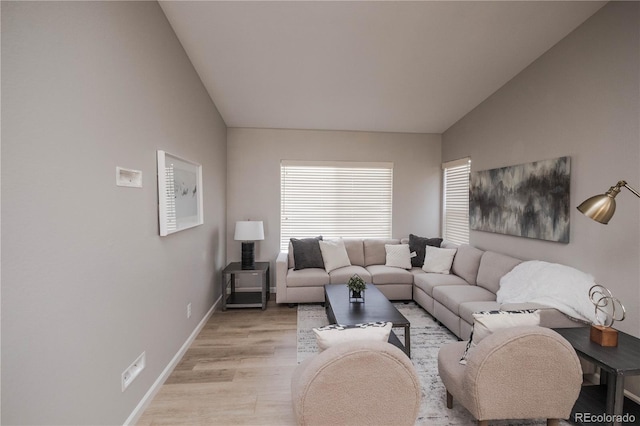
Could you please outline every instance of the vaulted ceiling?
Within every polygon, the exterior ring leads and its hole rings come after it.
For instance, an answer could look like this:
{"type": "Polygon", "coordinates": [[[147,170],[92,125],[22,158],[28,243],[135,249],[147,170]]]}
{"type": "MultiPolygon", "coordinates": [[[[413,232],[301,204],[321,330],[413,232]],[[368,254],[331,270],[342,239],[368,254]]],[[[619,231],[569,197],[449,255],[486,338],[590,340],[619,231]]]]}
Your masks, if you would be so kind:
{"type": "Polygon", "coordinates": [[[160,1],[161,6],[228,127],[282,128],[404,132],[441,133],[501,87],[588,18],[607,2],[591,1],[351,1],[160,1]]]}

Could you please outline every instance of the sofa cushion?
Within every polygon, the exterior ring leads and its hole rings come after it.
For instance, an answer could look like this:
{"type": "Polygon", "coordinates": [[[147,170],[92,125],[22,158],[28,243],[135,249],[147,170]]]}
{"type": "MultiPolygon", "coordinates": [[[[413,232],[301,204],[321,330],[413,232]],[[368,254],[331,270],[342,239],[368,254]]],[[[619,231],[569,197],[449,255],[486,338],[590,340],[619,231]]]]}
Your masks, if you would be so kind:
{"type": "Polygon", "coordinates": [[[456,315],[460,316],[459,307],[461,303],[476,301],[495,301],[496,297],[495,294],[481,287],[469,285],[456,285],[452,286],[438,286],[433,289],[433,298],[456,315]]]}
{"type": "Polygon", "coordinates": [[[287,287],[305,287],[322,286],[330,283],[330,276],[324,269],[318,268],[308,268],[301,270],[289,269],[287,276],[287,287]]]}
{"type": "Polygon", "coordinates": [[[288,244],[288,268],[293,268],[295,264],[294,258],[293,255],[293,246],[291,240],[290,240],[288,244]]]}
{"type": "Polygon", "coordinates": [[[430,246],[426,247],[424,264],[422,268],[425,272],[445,274],[450,274],[451,268],[457,249],[450,249],[438,248],[430,246]]]}
{"type": "Polygon", "coordinates": [[[442,242],[440,248],[456,248],[456,250],[459,246],[459,245],[446,240],[442,240],[444,241],[442,242]]]}
{"type": "Polygon", "coordinates": [[[443,238],[430,238],[420,237],[410,233],[409,240],[409,247],[411,252],[415,252],[416,256],[411,259],[412,266],[417,267],[422,267],[424,263],[425,255],[425,250],[426,246],[441,247],[441,243],[443,242],[443,238]]]}
{"type": "Polygon", "coordinates": [[[364,259],[364,247],[362,238],[343,238],[346,250],[352,265],[365,266],[364,259]]]}
{"type": "Polygon", "coordinates": [[[385,244],[386,258],[385,266],[387,266],[400,268],[405,269],[411,269],[411,257],[409,248],[409,244],[385,244]]]}
{"type": "Polygon", "coordinates": [[[456,275],[462,278],[470,284],[475,285],[481,258],[484,252],[481,250],[466,244],[465,245],[461,245],[457,248],[457,252],[453,261],[452,272],[456,275]]]}
{"type": "Polygon", "coordinates": [[[386,257],[385,244],[399,244],[401,240],[397,239],[380,239],[368,238],[363,240],[364,250],[364,266],[375,265],[384,265],[386,261],[386,257]]]}
{"type": "Polygon", "coordinates": [[[337,240],[325,241],[319,241],[319,244],[321,252],[325,270],[330,272],[336,269],[351,265],[344,243],[341,238],[337,240]]]}
{"type": "Polygon", "coordinates": [[[513,269],[517,265],[522,262],[522,260],[506,255],[490,251],[486,251],[481,257],[477,278],[477,285],[482,287],[496,294],[500,287],[500,278],[513,269]]]}
{"type": "Polygon", "coordinates": [[[322,236],[318,236],[320,237],[299,239],[295,238],[290,239],[293,248],[294,268],[295,270],[299,270],[309,268],[324,268],[324,265],[319,245],[319,240],[322,240],[322,236]]]}
{"type": "Polygon", "coordinates": [[[372,283],[371,275],[364,267],[355,265],[345,267],[339,268],[334,270],[329,273],[330,279],[330,284],[344,284],[348,282],[349,278],[356,274],[362,278],[366,282],[372,283]]]}
{"type": "Polygon", "coordinates": [[[393,267],[389,267],[382,264],[372,265],[366,267],[367,271],[371,274],[373,284],[413,284],[413,274],[407,270],[393,267]]]}
{"type": "Polygon", "coordinates": [[[429,296],[433,297],[433,289],[438,286],[463,285],[467,285],[466,281],[456,275],[450,274],[446,275],[444,274],[426,273],[421,269],[417,270],[423,273],[416,272],[417,268],[411,271],[414,275],[414,285],[424,291],[429,296]]]}

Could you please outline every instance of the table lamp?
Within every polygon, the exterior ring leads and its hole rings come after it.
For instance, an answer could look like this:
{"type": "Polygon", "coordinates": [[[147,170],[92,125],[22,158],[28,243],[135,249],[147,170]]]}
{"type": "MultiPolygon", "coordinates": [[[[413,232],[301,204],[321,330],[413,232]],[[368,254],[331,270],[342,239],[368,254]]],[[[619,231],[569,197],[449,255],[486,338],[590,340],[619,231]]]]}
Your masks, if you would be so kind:
{"type": "Polygon", "coordinates": [[[241,263],[242,269],[255,269],[255,241],[260,240],[264,240],[264,236],[263,221],[236,221],[234,240],[238,241],[242,241],[242,259],[241,263]]]}

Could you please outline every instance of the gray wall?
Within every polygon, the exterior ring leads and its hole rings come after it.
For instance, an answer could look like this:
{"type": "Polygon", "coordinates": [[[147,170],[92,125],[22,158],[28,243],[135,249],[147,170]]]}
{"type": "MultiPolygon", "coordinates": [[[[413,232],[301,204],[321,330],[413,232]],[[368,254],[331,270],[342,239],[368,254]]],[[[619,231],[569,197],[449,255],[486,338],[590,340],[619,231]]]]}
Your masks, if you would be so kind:
{"type": "Polygon", "coordinates": [[[445,132],[443,136],[443,161],[469,155],[472,159],[472,172],[568,155],[571,159],[571,233],[569,245],[481,232],[471,232],[471,243],[480,247],[505,252],[526,259],[539,259],[568,264],[593,275],[598,283],[608,287],[626,305],[628,318],[615,326],[640,338],[640,200],[625,189],[617,198],[618,206],[616,214],[608,225],[601,225],[580,214],[575,207],[586,198],[605,191],[621,179],[627,180],[632,187],[640,188],[640,131],[639,39],[640,5],[636,2],[611,2],[474,110],[445,132]]]}
{"type": "Polygon", "coordinates": [[[122,424],[219,296],[218,277],[225,258],[226,127],[156,2],[2,2],[2,424],[122,424]],[[156,149],[161,149],[203,163],[205,224],[161,239],[158,231],[157,210],[156,149]],[[143,189],[115,187],[115,166],[143,170],[143,189]],[[121,373],[145,350],[147,367],[123,394],[120,382],[121,373]],[[193,316],[187,320],[186,303],[193,302],[193,316]]]}
{"type": "Polygon", "coordinates": [[[567,264],[592,274],[597,282],[611,289],[627,308],[627,320],[616,324],[617,328],[640,337],[640,200],[626,189],[616,198],[618,206],[615,216],[608,225],[602,225],[584,216],[574,208],[589,196],[604,192],[621,179],[627,180],[632,187],[640,188],[639,80],[640,76],[639,41],[640,4],[636,2],[611,2],[478,107],[446,131],[443,136],[443,161],[469,155],[472,161],[472,172],[568,155],[571,159],[571,235],[569,245],[481,232],[471,232],[471,243],[482,248],[508,252],[524,259],[540,259],[567,264]]]}
{"type": "MultiPolygon", "coordinates": [[[[628,319],[615,324],[617,328],[640,338],[640,200],[625,189],[617,198],[617,212],[608,225],[602,225],[587,218],[574,208],[587,198],[605,191],[622,178],[636,189],[640,189],[640,59],[640,4],[636,2],[611,2],[493,95],[443,134],[443,161],[468,156],[472,157],[472,172],[568,155],[571,159],[571,232],[569,244],[553,243],[484,232],[471,231],[470,240],[473,245],[506,253],[525,259],[538,259],[566,264],[592,274],[597,282],[609,288],[625,304],[628,319]]],[[[625,387],[636,395],[640,395],[640,378],[628,378],[625,387]]]]}
{"type": "Polygon", "coordinates": [[[240,260],[240,243],[233,240],[235,220],[264,220],[265,240],[256,243],[256,260],[274,261],[279,251],[280,225],[280,160],[293,160],[385,161],[394,163],[392,236],[399,238],[406,237],[411,233],[427,236],[440,236],[441,135],[299,130],[279,130],[228,128],[228,148],[227,251],[229,260],[240,260]]]}

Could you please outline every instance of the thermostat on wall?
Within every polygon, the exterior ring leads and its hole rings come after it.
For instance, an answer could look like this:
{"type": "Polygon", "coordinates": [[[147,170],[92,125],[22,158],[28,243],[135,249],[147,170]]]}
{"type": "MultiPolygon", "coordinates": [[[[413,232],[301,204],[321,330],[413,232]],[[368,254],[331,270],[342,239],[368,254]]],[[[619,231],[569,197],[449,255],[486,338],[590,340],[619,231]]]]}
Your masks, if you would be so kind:
{"type": "Polygon", "coordinates": [[[121,167],[116,167],[116,182],[117,186],[134,187],[142,187],[142,171],[130,169],[126,169],[121,167]]]}

